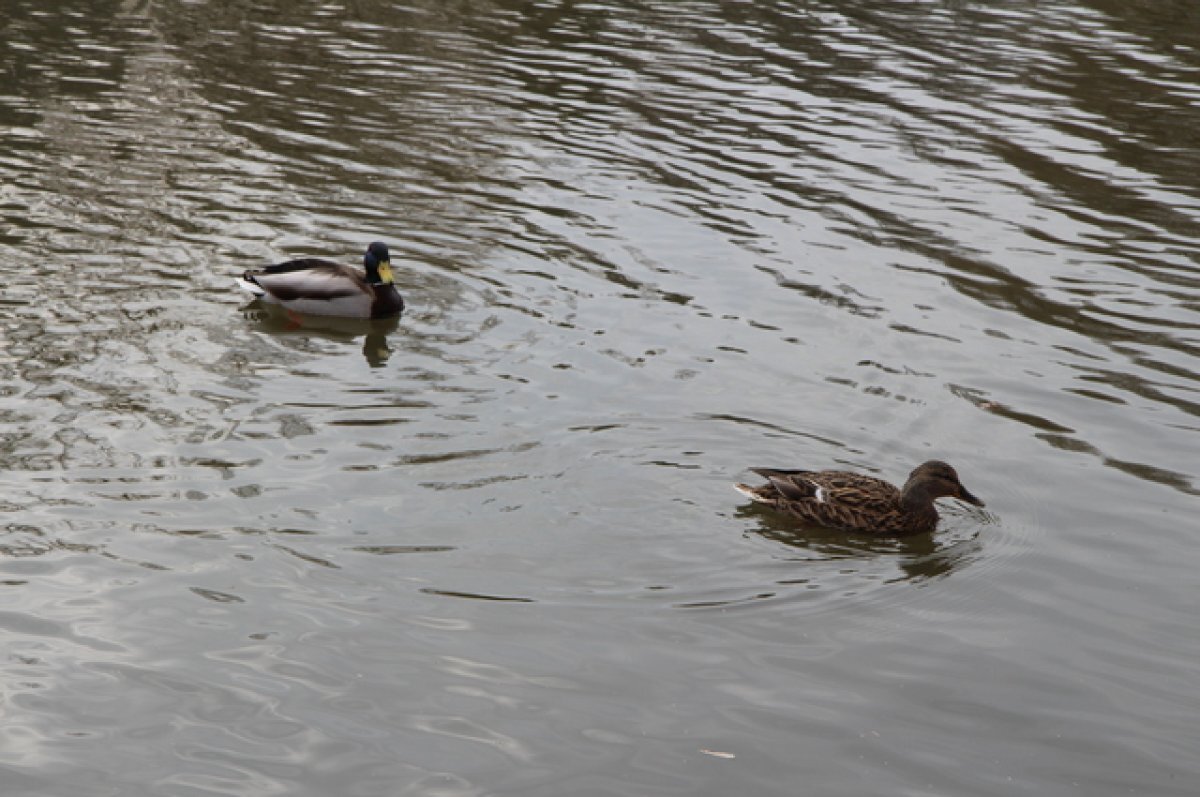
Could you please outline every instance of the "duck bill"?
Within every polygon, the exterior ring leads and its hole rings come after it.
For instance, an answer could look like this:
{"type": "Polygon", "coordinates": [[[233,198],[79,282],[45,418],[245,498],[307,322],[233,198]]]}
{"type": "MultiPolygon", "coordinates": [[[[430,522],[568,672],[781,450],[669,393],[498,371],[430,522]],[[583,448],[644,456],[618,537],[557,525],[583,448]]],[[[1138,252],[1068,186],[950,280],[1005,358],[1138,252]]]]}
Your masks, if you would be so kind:
{"type": "Polygon", "coordinates": [[[389,261],[381,261],[378,266],[378,273],[381,283],[386,284],[393,284],[393,276],[389,261]]]}
{"type": "Polygon", "coordinates": [[[985,506],[984,502],[972,494],[964,487],[960,487],[960,491],[957,498],[979,507],[983,507],[985,506]]]}

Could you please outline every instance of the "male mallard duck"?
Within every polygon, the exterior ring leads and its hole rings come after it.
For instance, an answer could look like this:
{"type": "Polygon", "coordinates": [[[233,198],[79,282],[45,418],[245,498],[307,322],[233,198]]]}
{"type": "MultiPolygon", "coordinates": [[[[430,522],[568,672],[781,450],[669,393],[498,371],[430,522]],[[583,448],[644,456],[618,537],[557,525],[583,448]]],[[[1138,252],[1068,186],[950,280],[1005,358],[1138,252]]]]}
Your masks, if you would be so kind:
{"type": "Polygon", "coordinates": [[[764,503],[813,524],[847,531],[880,535],[910,535],[933,530],[939,518],[933,502],[938,497],[953,497],[981,507],[985,504],[962,485],[955,470],[943,461],[927,461],[912,471],[901,490],[880,479],[851,472],[751,469],[769,481],[758,487],[738,483],[735,488],[754,501],[764,503]]]}
{"type": "Polygon", "coordinates": [[[303,314],[379,319],[399,315],[405,306],[403,300],[393,283],[388,247],[383,242],[370,243],[364,258],[364,271],[324,260],[311,258],[294,260],[256,270],[247,270],[239,281],[240,285],[264,301],[303,314]]]}

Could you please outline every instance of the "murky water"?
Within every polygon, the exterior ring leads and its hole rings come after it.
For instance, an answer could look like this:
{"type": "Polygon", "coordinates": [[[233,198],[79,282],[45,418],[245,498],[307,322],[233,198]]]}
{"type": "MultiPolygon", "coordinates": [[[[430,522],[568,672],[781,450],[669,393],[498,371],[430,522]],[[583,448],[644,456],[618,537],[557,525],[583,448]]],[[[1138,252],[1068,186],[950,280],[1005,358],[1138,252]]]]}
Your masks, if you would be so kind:
{"type": "Polygon", "coordinates": [[[1200,788],[1200,635],[1196,619],[1200,289],[1200,23],[1194,3],[566,2],[281,3],[0,0],[0,505],[1,779],[4,795],[1014,795],[1194,795],[1200,788]],[[933,456],[953,462],[987,510],[946,505],[936,534],[885,542],[804,529],[747,505],[730,487],[750,466],[862,468],[894,480],[933,456]],[[388,240],[409,309],[397,323],[289,322],[248,304],[232,282],[243,269],[306,254],[356,262],[373,239],[388,240]]]}

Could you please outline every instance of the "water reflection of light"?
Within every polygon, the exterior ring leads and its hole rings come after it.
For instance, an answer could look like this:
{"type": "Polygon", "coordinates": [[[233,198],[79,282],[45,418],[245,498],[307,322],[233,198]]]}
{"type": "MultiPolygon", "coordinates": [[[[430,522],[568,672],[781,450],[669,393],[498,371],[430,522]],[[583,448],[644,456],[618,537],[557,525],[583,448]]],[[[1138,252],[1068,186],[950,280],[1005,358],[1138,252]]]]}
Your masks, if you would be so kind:
{"type": "Polygon", "coordinates": [[[386,364],[392,352],[387,339],[399,326],[400,318],[376,319],[363,319],[302,315],[288,312],[280,308],[255,299],[242,308],[243,317],[252,322],[261,331],[277,337],[300,335],[308,337],[318,336],[327,340],[348,343],[362,337],[362,354],[371,367],[381,367],[386,364]]]}
{"type": "MultiPolygon", "coordinates": [[[[881,568],[894,568],[895,572],[883,579],[885,583],[904,581],[917,582],[946,577],[968,565],[980,556],[985,544],[983,525],[991,516],[984,512],[942,511],[943,519],[935,532],[904,537],[877,537],[803,525],[766,507],[751,504],[740,508],[736,516],[758,523],[746,533],[787,546],[786,553],[778,554],[787,561],[817,563],[838,563],[843,573],[855,569],[869,570],[877,577],[881,568]]],[[[803,582],[809,583],[812,573],[804,573],[803,582]]]]}

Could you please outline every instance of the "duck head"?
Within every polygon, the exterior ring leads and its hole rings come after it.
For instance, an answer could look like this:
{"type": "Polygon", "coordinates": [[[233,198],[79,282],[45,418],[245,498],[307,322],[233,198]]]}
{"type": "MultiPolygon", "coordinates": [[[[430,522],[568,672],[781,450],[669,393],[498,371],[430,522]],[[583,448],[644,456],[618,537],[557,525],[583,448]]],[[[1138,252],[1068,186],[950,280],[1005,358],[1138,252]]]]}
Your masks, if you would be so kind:
{"type": "Polygon", "coordinates": [[[369,246],[364,258],[364,267],[368,283],[375,284],[393,284],[393,277],[390,265],[390,255],[387,245],[382,242],[373,242],[369,246]]]}
{"type": "Polygon", "coordinates": [[[902,491],[903,495],[920,494],[931,500],[941,497],[952,497],[980,507],[984,507],[984,502],[972,494],[962,485],[956,472],[951,466],[944,462],[934,460],[923,463],[912,471],[902,491]]]}

